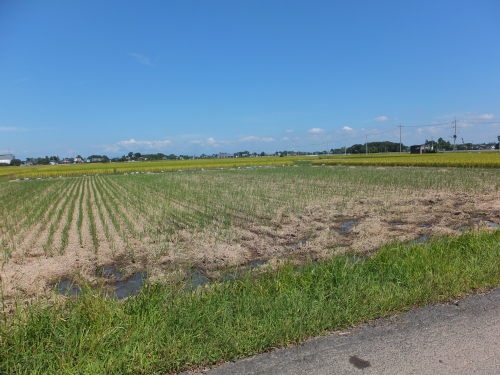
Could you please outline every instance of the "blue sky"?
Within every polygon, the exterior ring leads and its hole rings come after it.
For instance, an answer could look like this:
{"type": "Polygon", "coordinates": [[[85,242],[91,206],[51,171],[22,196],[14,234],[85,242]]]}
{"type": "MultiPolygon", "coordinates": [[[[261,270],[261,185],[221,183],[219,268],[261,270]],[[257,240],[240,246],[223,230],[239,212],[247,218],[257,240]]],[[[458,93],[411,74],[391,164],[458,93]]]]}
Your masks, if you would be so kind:
{"type": "Polygon", "coordinates": [[[13,152],[20,157],[54,154],[64,156],[97,154],[120,155],[130,151],[196,154],[244,150],[269,152],[280,149],[319,150],[373,140],[399,140],[398,124],[412,126],[403,129],[403,143],[410,144],[441,136],[448,139],[451,135],[450,120],[459,119],[459,140],[480,142],[495,140],[500,129],[500,64],[500,2],[493,0],[463,1],[295,1],[257,0],[205,1],[26,0],[22,1],[0,1],[0,152],[13,152]]]}

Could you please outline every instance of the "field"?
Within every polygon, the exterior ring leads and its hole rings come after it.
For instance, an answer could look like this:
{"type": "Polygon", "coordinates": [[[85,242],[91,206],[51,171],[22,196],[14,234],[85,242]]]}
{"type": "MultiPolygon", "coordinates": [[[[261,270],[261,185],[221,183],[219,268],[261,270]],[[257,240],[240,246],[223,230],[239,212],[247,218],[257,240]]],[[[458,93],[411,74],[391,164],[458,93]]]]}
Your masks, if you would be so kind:
{"type": "Polygon", "coordinates": [[[266,157],[232,159],[203,159],[168,161],[154,161],[123,163],[101,163],[69,165],[19,167],[0,167],[0,178],[10,179],[63,177],[102,174],[118,174],[138,172],[151,173],[158,173],[170,171],[178,171],[210,169],[255,167],[285,166],[307,164],[320,165],[324,164],[333,165],[368,165],[391,166],[429,166],[452,167],[500,167],[500,152],[491,151],[487,152],[465,152],[413,155],[405,153],[385,154],[332,155],[310,156],[266,157]]]}
{"type": "Polygon", "coordinates": [[[296,166],[292,167],[154,174],[109,175],[8,182],[0,182],[2,266],[2,285],[4,298],[28,297],[50,293],[58,279],[94,285],[109,285],[139,273],[147,273],[150,280],[167,284],[195,276],[215,280],[231,269],[265,264],[275,268],[285,260],[299,264],[312,260],[326,259],[348,252],[370,254],[388,242],[422,241],[432,236],[457,234],[469,227],[493,229],[500,224],[500,169],[367,167],[326,167],[296,166]]]}
{"type": "Polygon", "coordinates": [[[257,157],[259,158],[202,159],[167,161],[153,161],[131,162],[109,163],[92,163],[65,165],[47,166],[11,167],[0,168],[0,177],[9,178],[39,178],[76,176],[102,174],[115,174],[139,172],[152,172],[156,173],[169,171],[232,168],[255,166],[272,166],[293,165],[294,160],[302,159],[298,157],[257,157]]]}
{"type": "Polygon", "coordinates": [[[319,165],[321,164],[334,165],[338,164],[345,165],[368,165],[391,166],[413,166],[446,167],[500,167],[500,152],[496,151],[488,152],[467,152],[419,154],[372,154],[366,155],[362,154],[354,155],[332,157],[321,160],[314,160],[313,164],[319,165]]]}
{"type": "MultiPolygon", "coordinates": [[[[310,337],[425,304],[448,300],[475,290],[482,291],[500,285],[500,168],[345,166],[312,166],[310,162],[297,161],[285,167],[191,171],[179,173],[129,173],[23,180],[0,180],[0,242],[2,250],[0,336],[0,374],[162,374],[207,366],[298,342],[310,337]],[[119,300],[136,292],[138,296],[119,300]]],[[[364,160],[360,155],[347,160],[364,160]]]]}

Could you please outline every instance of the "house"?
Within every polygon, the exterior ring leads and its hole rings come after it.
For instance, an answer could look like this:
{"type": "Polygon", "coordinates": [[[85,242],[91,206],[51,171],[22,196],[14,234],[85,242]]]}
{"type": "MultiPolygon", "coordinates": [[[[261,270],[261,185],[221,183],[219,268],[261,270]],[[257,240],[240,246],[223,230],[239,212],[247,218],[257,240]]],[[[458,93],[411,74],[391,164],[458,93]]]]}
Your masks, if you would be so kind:
{"type": "Polygon", "coordinates": [[[12,161],[13,159],[14,161],[15,157],[13,154],[2,154],[4,155],[0,155],[0,165],[10,165],[12,161]]]}
{"type": "Polygon", "coordinates": [[[423,144],[421,145],[416,145],[410,146],[410,153],[413,154],[431,153],[434,152],[434,148],[432,144],[423,144]]]}
{"type": "Polygon", "coordinates": [[[228,158],[232,158],[233,156],[232,154],[226,153],[219,153],[217,156],[217,158],[221,159],[228,158]]]}
{"type": "Polygon", "coordinates": [[[60,160],[60,164],[72,164],[74,163],[74,159],[72,158],[64,158],[61,162],[60,160]]]}

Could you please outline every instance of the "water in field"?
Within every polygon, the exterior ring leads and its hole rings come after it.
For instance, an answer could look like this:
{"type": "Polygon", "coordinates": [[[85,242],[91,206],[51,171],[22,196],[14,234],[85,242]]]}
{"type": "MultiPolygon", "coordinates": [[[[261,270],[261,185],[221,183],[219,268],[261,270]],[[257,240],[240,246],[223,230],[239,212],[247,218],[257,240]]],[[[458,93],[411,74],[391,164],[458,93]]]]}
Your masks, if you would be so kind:
{"type": "Polygon", "coordinates": [[[204,274],[200,271],[196,270],[190,270],[189,269],[188,274],[190,278],[189,279],[186,283],[185,288],[187,290],[193,290],[210,282],[210,279],[204,274]]]}
{"type": "Polygon", "coordinates": [[[359,223],[360,222],[352,220],[342,223],[340,226],[340,228],[334,230],[337,232],[341,234],[345,234],[349,232],[353,227],[359,223]]]}
{"type": "Polygon", "coordinates": [[[130,296],[138,294],[142,288],[147,277],[147,272],[139,272],[134,274],[130,277],[125,280],[114,283],[114,289],[107,295],[114,297],[118,299],[122,299],[130,296]]]}
{"type": "Polygon", "coordinates": [[[495,228],[500,228],[500,225],[496,223],[486,220],[484,222],[489,226],[495,228]]]}
{"type": "Polygon", "coordinates": [[[123,273],[119,271],[116,267],[112,266],[105,266],[98,270],[97,275],[106,278],[113,278],[120,279],[124,277],[123,273]]]}
{"type": "Polygon", "coordinates": [[[392,221],[394,222],[390,222],[390,225],[397,226],[405,225],[405,223],[400,221],[392,221]]]}
{"type": "Polygon", "coordinates": [[[500,225],[496,223],[486,219],[484,219],[480,217],[477,217],[473,219],[474,222],[483,223],[488,226],[492,228],[500,228],[500,225]]]}
{"type": "Polygon", "coordinates": [[[423,244],[425,241],[429,239],[429,236],[423,235],[422,235],[417,238],[417,239],[407,242],[407,245],[411,246],[419,244],[423,244]]]}
{"type": "Polygon", "coordinates": [[[54,285],[55,288],[57,293],[62,295],[69,296],[79,296],[83,293],[79,286],[70,280],[68,279],[64,279],[54,285]]]}
{"type": "MultiPolygon", "coordinates": [[[[138,272],[123,280],[118,281],[111,284],[109,289],[105,293],[106,296],[122,299],[138,294],[143,287],[147,276],[147,272],[138,272]]],[[[82,288],[77,284],[68,279],[64,279],[54,285],[57,293],[66,296],[78,296],[82,295],[82,288]]],[[[107,277],[123,278],[123,275],[117,271],[112,267],[105,267],[102,271],[102,276],[107,277]]]]}

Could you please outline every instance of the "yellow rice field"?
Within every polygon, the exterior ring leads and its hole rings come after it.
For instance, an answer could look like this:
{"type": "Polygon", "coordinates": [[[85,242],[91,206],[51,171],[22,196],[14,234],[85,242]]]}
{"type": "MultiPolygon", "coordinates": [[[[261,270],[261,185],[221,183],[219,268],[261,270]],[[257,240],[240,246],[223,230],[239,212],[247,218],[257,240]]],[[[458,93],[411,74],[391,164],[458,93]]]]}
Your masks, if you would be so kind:
{"type": "Polygon", "coordinates": [[[11,167],[0,167],[0,178],[14,179],[21,178],[37,178],[62,177],[103,174],[119,174],[137,172],[158,172],[184,170],[194,170],[213,169],[276,166],[288,166],[297,164],[328,165],[365,165],[388,166],[424,166],[447,167],[500,167],[500,151],[486,151],[484,152],[466,152],[425,154],[421,155],[404,153],[400,154],[374,154],[301,156],[216,159],[203,159],[164,161],[153,161],[122,163],[101,163],[47,166],[11,167]]]}

